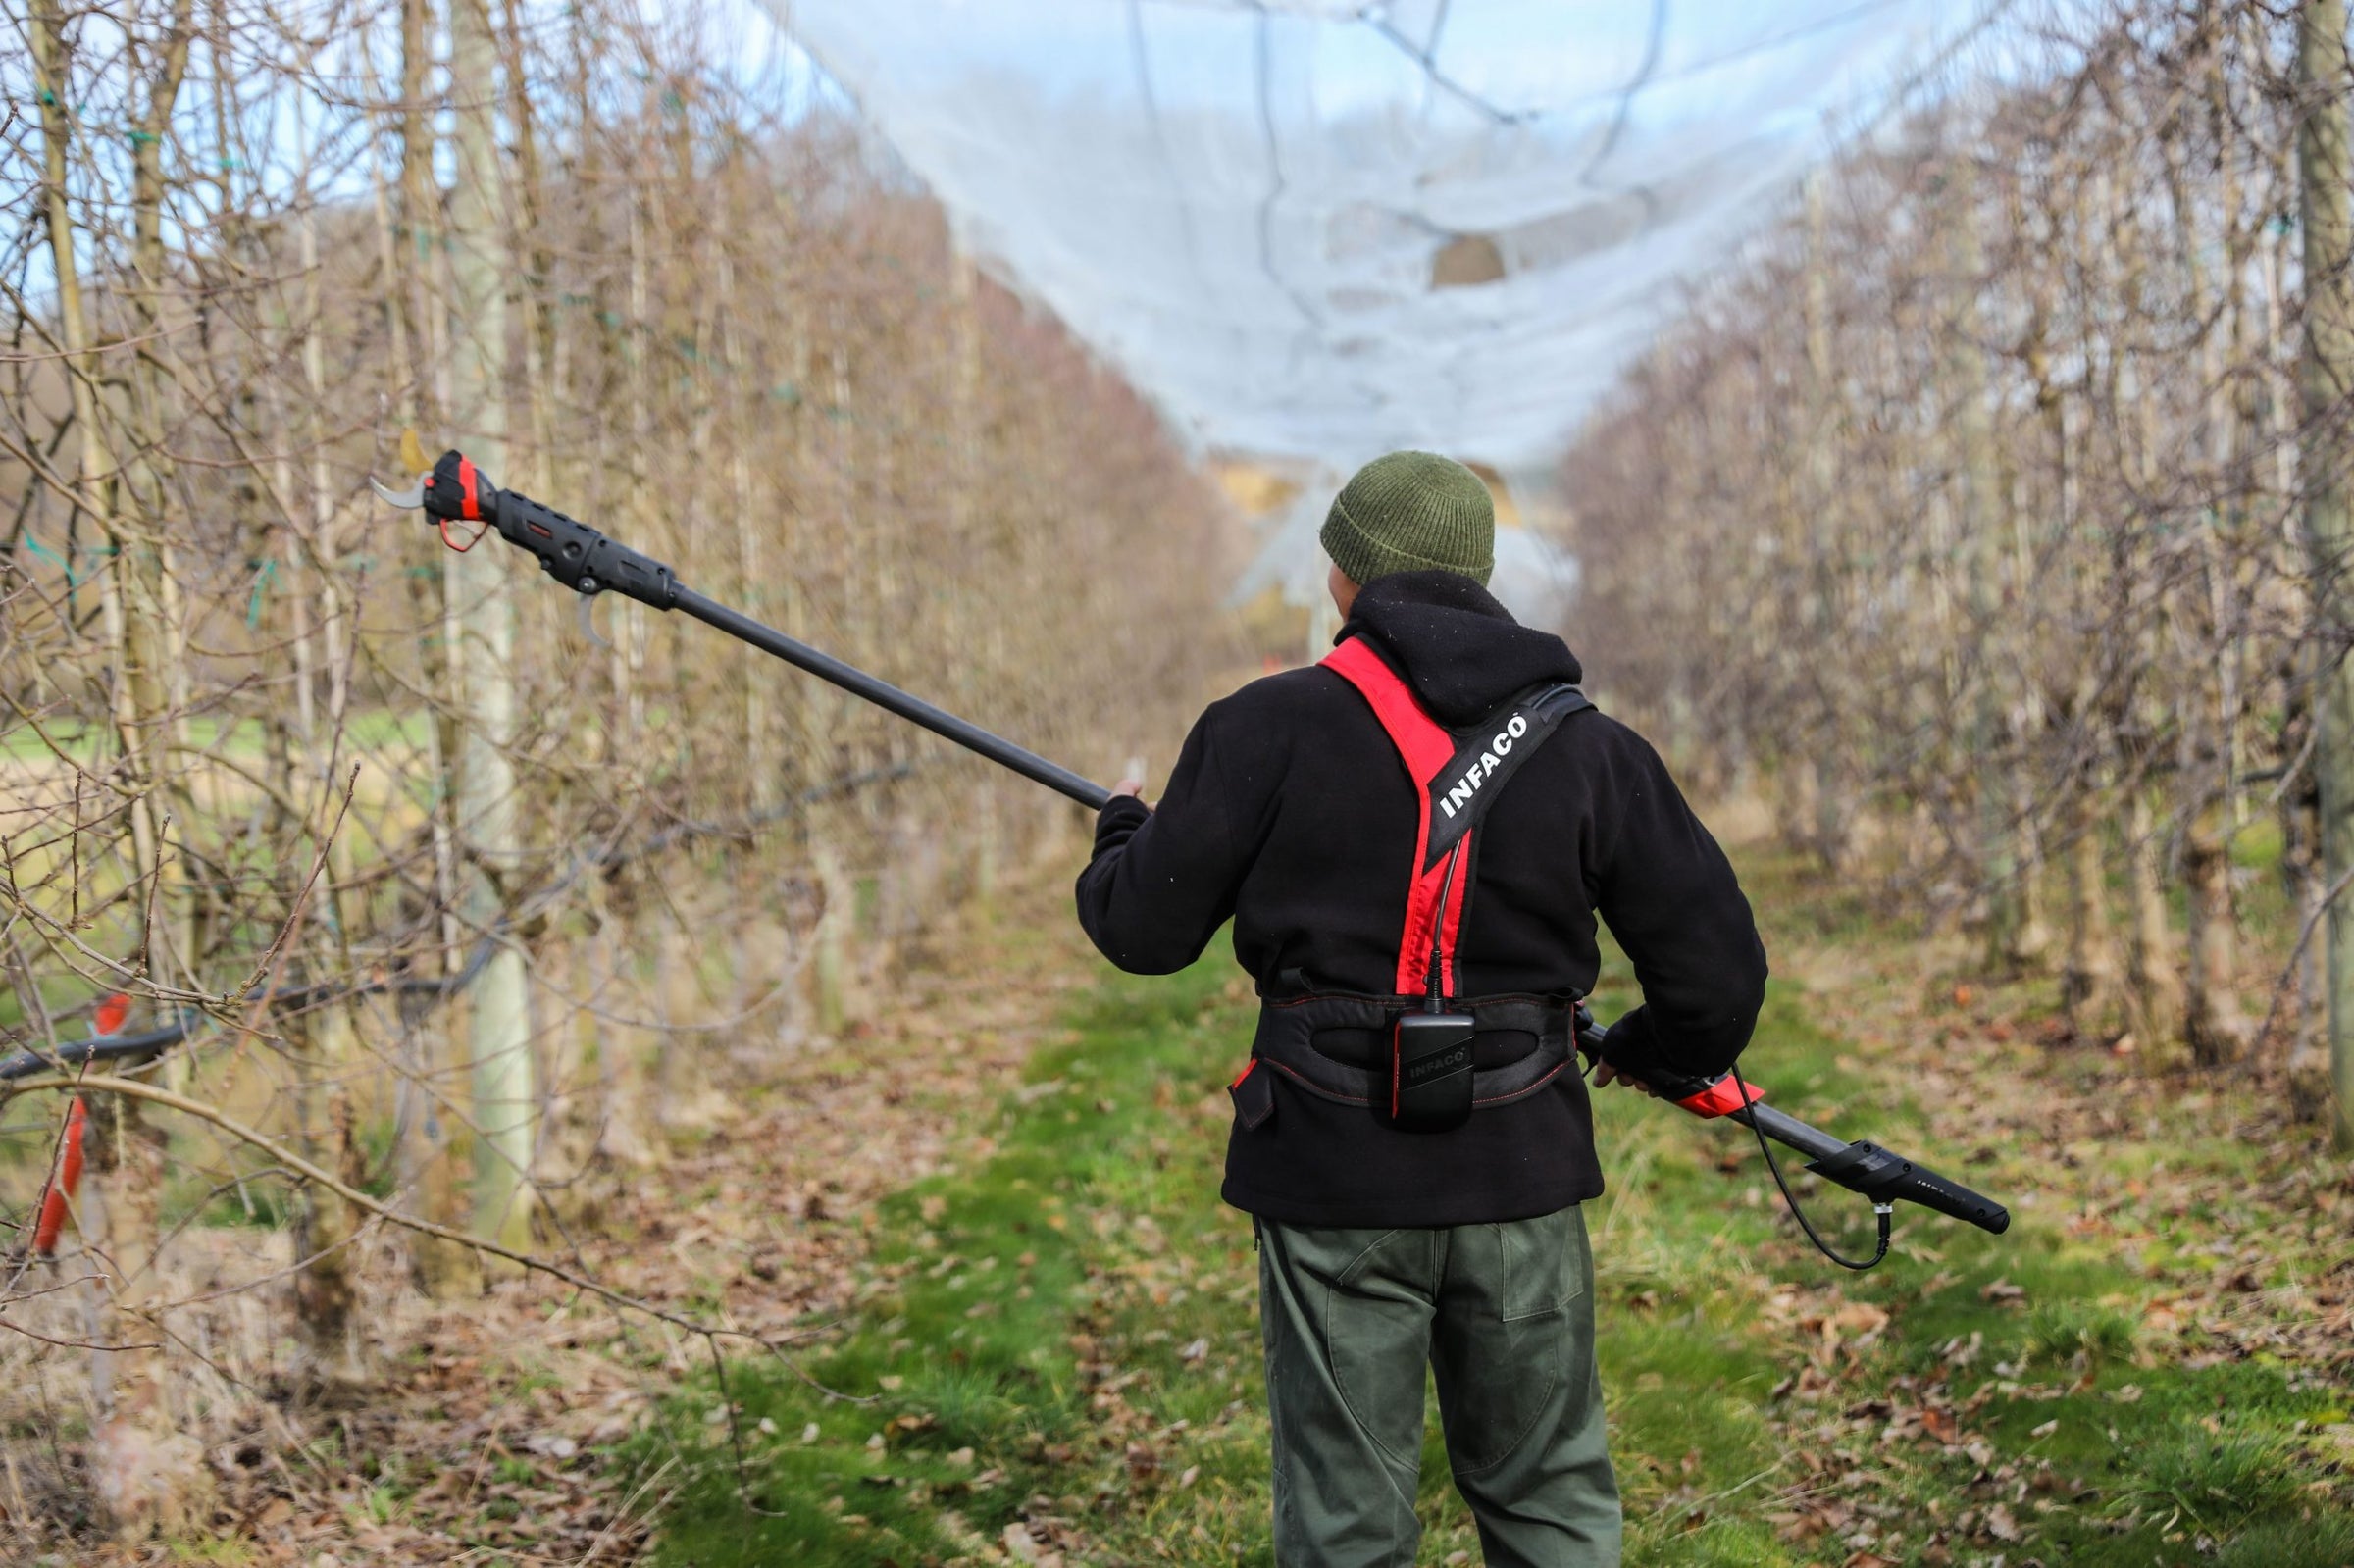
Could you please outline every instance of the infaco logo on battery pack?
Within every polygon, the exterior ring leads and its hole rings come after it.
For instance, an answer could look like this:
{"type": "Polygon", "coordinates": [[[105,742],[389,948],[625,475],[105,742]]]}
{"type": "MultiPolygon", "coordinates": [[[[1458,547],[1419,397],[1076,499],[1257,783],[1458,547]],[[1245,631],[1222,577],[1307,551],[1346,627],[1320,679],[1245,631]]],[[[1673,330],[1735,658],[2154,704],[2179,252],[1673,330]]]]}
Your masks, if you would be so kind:
{"type": "Polygon", "coordinates": [[[1410,1087],[1432,1077],[1458,1069],[1468,1064],[1470,1053],[1470,1043],[1465,1042],[1435,1055],[1407,1063],[1406,1082],[1410,1087]]]}

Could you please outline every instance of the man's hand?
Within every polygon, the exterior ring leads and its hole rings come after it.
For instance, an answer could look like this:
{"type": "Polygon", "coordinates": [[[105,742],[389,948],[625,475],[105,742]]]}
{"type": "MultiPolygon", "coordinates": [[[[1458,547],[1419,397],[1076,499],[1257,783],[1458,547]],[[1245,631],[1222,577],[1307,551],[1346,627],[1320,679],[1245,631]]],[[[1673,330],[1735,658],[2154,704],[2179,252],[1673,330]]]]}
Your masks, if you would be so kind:
{"type": "Polygon", "coordinates": [[[1649,1095],[1656,1097],[1656,1090],[1642,1081],[1620,1072],[1605,1060],[1597,1063],[1593,1080],[1594,1087],[1598,1088],[1606,1087],[1615,1082],[1649,1095]]]}

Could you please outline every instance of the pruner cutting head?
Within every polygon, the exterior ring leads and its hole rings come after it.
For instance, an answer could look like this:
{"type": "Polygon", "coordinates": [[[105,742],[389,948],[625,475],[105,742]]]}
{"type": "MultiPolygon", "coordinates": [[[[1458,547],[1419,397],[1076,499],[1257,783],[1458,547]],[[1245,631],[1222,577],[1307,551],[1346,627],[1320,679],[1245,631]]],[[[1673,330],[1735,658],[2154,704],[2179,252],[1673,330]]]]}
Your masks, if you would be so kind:
{"type": "MultiPolygon", "coordinates": [[[[396,491],[371,478],[374,492],[384,502],[401,509],[424,509],[439,529],[444,545],[460,553],[468,552],[490,528],[500,494],[460,452],[451,450],[404,490],[396,491]],[[462,538],[452,535],[452,523],[473,524],[473,532],[462,538]]],[[[404,460],[422,455],[404,451],[404,460]]],[[[413,444],[413,437],[403,436],[406,443],[413,444]]]]}
{"type": "Polygon", "coordinates": [[[420,474],[406,489],[396,491],[387,487],[371,477],[370,483],[375,492],[382,501],[400,509],[419,509],[424,505],[426,477],[420,474]]]}
{"type": "Polygon", "coordinates": [[[397,458],[402,470],[418,477],[407,490],[395,492],[371,478],[372,486],[382,501],[402,509],[418,509],[423,506],[429,467],[424,451],[414,430],[404,428],[399,437],[397,458]]]}
{"type": "MultiPolygon", "coordinates": [[[[612,591],[661,610],[673,608],[680,592],[668,567],[610,539],[592,529],[518,492],[498,489],[461,451],[446,450],[408,491],[395,491],[372,480],[375,493],[390,506],[422,510],[438,526],[444,545],[463,554],[492,532],[537,559],[548,576],[582,595],[585,609],[590,596],[612,591]]],[[[591,624],[584,624],[585,634],[602,644],[591,624]]]]}

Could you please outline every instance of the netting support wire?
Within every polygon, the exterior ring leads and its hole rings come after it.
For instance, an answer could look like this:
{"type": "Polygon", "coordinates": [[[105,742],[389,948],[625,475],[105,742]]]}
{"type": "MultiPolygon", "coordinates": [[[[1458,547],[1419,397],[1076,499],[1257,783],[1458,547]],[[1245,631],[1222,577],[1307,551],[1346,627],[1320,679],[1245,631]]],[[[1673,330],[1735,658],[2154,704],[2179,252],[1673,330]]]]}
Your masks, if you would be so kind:
{"type": "Polygon", "coordinates": [[[1384,16],[1368,16],[1363,19],[1376,34],[1414,62],[1429,82],[1500,126],[1512,126],[1540,117],[1539,112],[1507,110],[1448,76],[1437,64],[1438,49],[1450,17],[1453,0],[1441,0],[1427,44],[1417,47],[1384,16]]]}
{"type": "Polygon", "coordinates": [[[1148,41],[1143,21],[1143,0],[1129,0],[1130,31],[1133,61],[1139,92],[1146,110],[1163,177],[1170,191],[1184,236],[1189,266],[1202,301],[1207,306],[1214,298],[1201,260],[1197,226],[1166,138],[1166,129],[1152,83],[1148,41]]]}
{"type": "Polygon", "coordinates": [[[1272,54],[1271,31],[1272,16],[1261,0],[1254,0],[1256,22],[1254,32],[1254,71],[1256,103],[1270,181],[1258,209],[1257,235],[1262,270],[1271,283],[1290,300],[1312,329],[1321,329],[1325,325],[1306,297],[1285,278],[1275,264],[1273,229],[1275,207],[1289,188],[1283,171],[1271,98],[1272,54]]]}

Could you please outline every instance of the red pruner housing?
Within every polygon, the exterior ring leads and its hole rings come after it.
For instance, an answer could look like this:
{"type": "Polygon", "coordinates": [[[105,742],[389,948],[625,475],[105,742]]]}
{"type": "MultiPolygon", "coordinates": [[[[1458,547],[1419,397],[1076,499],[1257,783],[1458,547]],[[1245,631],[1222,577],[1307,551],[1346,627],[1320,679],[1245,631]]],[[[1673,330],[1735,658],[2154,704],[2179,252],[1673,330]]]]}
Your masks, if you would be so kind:
{"type": "Polygon", "coordinates": [[[1763,1099],[1766,1094],[1762,1087],[1743,1081],[1739,1086],[1729,1072],[1711,1081],[1699,1091],[1677,1099],[1675,1103],[1685,1110],[1705,1119],[1720,1117],[1742,1109],[1763,1099]],[[1747,1088],[1747,1099],[1742,1098],[1741,1087],[1747,1088]]]}

